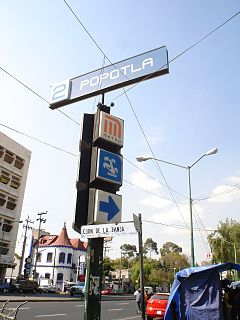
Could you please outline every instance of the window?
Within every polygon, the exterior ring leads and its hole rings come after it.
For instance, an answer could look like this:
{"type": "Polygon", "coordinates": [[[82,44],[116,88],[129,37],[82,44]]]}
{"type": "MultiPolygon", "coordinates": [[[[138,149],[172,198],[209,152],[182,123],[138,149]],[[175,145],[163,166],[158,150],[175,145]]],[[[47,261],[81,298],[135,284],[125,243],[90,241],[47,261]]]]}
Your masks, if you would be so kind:
{"type": "Polygon", "coordinates": [[[6,149],[4,160],[10,164],[12,163],[14,159],[13,154],[13,153],[7,150],[6,149]]]}
{"type": "Polygon", "coordinates": [[[4,149],[1,145],[0,148],[0,159],[4,153],[4,149]]]}
{"type": "Polygon", "coordinates": [[[6,255],[8,252],[9,251],[8,244],[4,242],[0,242],[1,252],[1,254],[6,255]]]}
{"type": "Polygon", "coordinates": [[[2,231],[6,232],[10,232],[11,231],[13,226],[12,225],[10,221],[6,220],[4,220],[2,227],[2,231]]]}
{"type": "Polygon", "coordinates": [[[17,156],[16,157],[14,165],[16,168],[21,169],[22,168],[24,164],[24,160],[21,158],[17,156]]]}
{"type": "Polygon", "coordinates": [[[50,279],[50,273],[45,273],[45,279],[50,279]]]}
{"type": "Polygon", "coordinates": [[[13,197],[8,197],[7,206],[6,204],[7,209],[12,210],[14,210],[16,206],[16,199],[12,198],[13,197]]]}
{"type": "Polygon", "coordinates": [[[18,188],[20,185],[20,179],[18,177],[14,176],[12,176],[12,180],[11,181],[10,186],[15,189],[19,189],[18,188]]]}
{"type": "Polygon", "coordinates": [[[71,264],[72,260],[72,254],[70,253],[68,253],[67,260],[67,264],[71,264]]]}
{"type": "Polygon", "coordinates": [[[6,200],[6,198],[5,200],[6,196],[4,194],[0,193],[0,206],[3,206],[5,204],[6,200]]]}
{"type": "Polygon", "coordinates": [[[54,253],[48,253],[47,256],[47,262],[52,262],[53,254],[54,253]]]}
{"type": "Polygon", "coordinates": [[[58,273],[57,276],[57,280],[63,280],[63,273],[58,273]]]}
{"type": "Polygon", "coordinates": [[[59,255],[59,263],[65,263],[65,253],[63,252],[62,251],[59,255]]]}
{"type": "Polygon", "coordinates": [[[42,253],[41,255],[41,253],[37,253],[37,262],[41,262],[42,253]]]}
{"type": "Polygon", "coordinates": [[[0,181],[5,184],[9,184],[8,183],[10,180],[10,174],[7,172],[3,170],[1,172],[0,181]]]}

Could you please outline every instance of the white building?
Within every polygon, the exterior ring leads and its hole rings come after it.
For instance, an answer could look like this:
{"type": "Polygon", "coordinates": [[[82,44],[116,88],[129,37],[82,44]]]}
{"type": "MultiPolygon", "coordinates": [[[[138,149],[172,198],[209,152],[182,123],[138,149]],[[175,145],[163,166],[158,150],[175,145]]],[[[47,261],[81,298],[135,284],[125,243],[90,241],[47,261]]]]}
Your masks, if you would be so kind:
{"type": "MultiPolygon", "coordinates": [[[[83,243],[80,239],[69,239],[65,223],[59,235],[49,235],[41,236],[39,240],[38,246],[38,250],[36,268],[36,275],[39,282],[43,279],[51,279],[53,284],[56,284],[60,286],[63,282],[76,282],[80,278],[84,278],[84,274],[85,262],[87,243],[83,243]]],[[[36,253],[33,252],[33,267],[35,264],[36,253]]],[[[35,247],[36,249],[37,244],[36,242],[35,247]]]]}
{"type": "Polygon", "coordinates": [[[14,255],[18,230],[22,207],[28,171],[31,155],[30,151],[4,134],[0,132],[0,280],[4,279],[6,272],[6,268],[12,268],[14,263],[14,255]]]}

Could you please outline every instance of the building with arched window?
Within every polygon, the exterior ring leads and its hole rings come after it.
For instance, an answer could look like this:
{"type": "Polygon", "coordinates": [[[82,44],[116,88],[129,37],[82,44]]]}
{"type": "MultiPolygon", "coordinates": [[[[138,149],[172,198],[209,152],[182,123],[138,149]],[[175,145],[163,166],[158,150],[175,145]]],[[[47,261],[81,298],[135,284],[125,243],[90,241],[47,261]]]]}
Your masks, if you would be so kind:
{"type": "Polygon", "coordinates": [[[45,235],[41,236],[38,243],[35,243],[34,248],[38,247],[38,252],[37,256],[33,253],[33,265],[35,265],[34,259],[37,258],[36,266],[36,277],[40,283],[43,279],[50,279],[52,283],[57,285],[60,287],[63,282],[75,282],[84,277],[85,263],[84,264],[86,253],[87,243],[82,242],[80,239],[69,239],[66,227],[65,223],[59,235],[45,235]]]}

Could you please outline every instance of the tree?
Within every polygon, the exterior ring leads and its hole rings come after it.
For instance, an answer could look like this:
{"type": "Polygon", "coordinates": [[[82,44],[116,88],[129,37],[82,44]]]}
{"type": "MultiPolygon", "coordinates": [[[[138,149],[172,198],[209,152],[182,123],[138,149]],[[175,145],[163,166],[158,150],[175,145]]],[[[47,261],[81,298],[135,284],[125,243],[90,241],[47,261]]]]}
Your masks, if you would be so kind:
{"type": "Polygon", "coordinates": [[[180,247],[176,244],[172,242],[166,242],[160,249],[161,256],[164,256],[170,253],[176,253],[180,254],[182,252],[182,248],[180,247]]]}
{"type": "Polygon", "coordinates": [[[169,253],[161,257],[161,262],[163,266],[164,270],[172,272],[175,270],[176,272],[182,269],[186,268],[190,266],[190,264],[186,255],[182,255],[178,253],[172,252],[169,253]]]}
{"type": "Polygon", "coordinates": [[[238,259],[240,252],[239,246],[240,240],[240,223],[234,220],[230,219],[226,219],[226,221],[219,221],[219,225],[218,225],[217,229],[208,236],[208,240],[210,245],[213,256],[214,263],[225,262],[232,261],[230,262],[235,262],[235,257],[238,259]]]}
{"type": "Polygon", "coordinates": [[[156,254],[159,254],[157,247],[157,243],[153,241],[153,239],[152,238],[148,238],[145,242],[143,248],[143,253],[145,254],[149,253],[149,257],[151,260],[151,254],[153,250],[156,254]]]}
{"type": "Polygon", "coordinates": [[[135,245],[127,244],[122,244],[120,248],[125,256],[129,256],[127,257],[130,258],[134,257],[134,256],[137,251],[137,250],[135,245]]]}
{"type": "Polygon", "coordinates": [[[111,261],[109,257],[105,257],[103,261],[103,275],[105,276],[109,276],[110,274],[110,272],[115,270],[113,266],[113,262],[111,261]]]}

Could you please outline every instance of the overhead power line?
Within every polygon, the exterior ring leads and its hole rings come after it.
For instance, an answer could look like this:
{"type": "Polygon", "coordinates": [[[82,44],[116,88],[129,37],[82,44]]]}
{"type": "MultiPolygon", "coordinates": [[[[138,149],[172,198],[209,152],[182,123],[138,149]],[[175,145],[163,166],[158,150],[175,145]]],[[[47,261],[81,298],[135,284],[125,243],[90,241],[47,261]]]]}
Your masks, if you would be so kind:
{"type": "Polygon", "coordinates": [[[77,155],[63,149],[48,143],[33,137],[29,135],[19,131],[8,126],[1,123],[0,122],[0,126],[2,126],[8,129],[18,133],[31,139],[36,141],[40,143],[48,146],[63,152],[71,155],[77,157],[77,155]]]}

